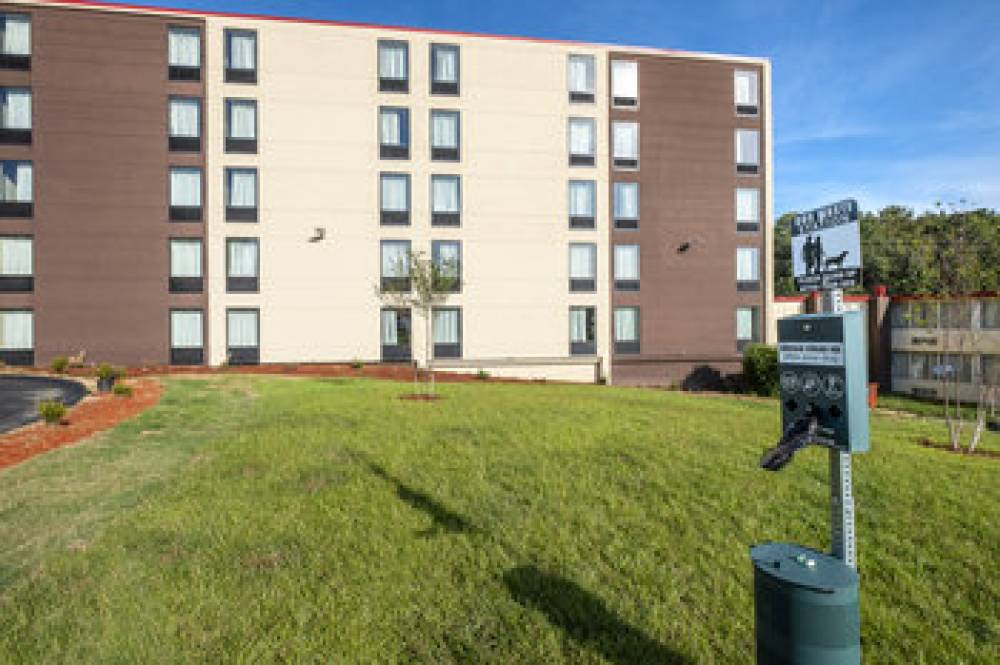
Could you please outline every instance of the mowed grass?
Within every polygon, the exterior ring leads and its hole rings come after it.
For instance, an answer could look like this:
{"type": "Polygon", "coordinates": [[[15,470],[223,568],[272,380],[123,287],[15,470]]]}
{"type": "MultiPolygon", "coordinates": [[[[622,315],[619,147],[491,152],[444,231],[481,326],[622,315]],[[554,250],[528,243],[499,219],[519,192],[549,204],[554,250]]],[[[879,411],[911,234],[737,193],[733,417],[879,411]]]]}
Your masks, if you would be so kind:
{"type": "MultiPolygon", "coordinates": [[[[825,549],[828,545],[827,453],[808,449],[780,474],[758,471],[757,459],[778,433],[776,403],[607,387],[470,383],[439,386],[444,399],[432,404],[398,400],[412,385],[365,380],[229,377],[170,379],[162,405],[106,434],[0,473],[0,662],[249,662],[744,663],[753,661],[752,571],[747,548],[764,540],[789,540],[825,549]]],[[[933,421],[875,415],[872,452],[855,460],[865,657],[872,663],[993,663],[1000,659],[1000,482],[1000,460],[959,456],[914,445],[919,436],[940,436],[933,421]]]]}

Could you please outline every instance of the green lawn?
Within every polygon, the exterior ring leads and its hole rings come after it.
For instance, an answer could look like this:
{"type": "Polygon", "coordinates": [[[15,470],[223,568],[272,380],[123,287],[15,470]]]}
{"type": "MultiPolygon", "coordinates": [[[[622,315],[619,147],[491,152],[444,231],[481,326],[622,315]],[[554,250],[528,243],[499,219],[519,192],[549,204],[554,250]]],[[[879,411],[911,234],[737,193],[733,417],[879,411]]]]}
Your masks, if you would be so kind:
{"type": "MultiPolygon", "coordinates": [[[[749,545],[771,539],[828,547],[827,460],[824,450],[807,450],[778,475],[756,470],[758,455],[777,435],[776,403],[604,387],[476,383],[440,385],[445,400],[432,404],[397,400],[411,385],[377,381],[232,376],[212,379],[170,378],[162,405],[105,435],[0,472],[0,662],[252,662],[751,663],[754,642],[749,545]]],[[[996,663],[1000,657],[1000,460],[959,456],[916,446],[913,440],[939,432],[935,421],[879,415],[873,417],[873,451],[856,459],[855,471],[866,663],[996,663]]]]}

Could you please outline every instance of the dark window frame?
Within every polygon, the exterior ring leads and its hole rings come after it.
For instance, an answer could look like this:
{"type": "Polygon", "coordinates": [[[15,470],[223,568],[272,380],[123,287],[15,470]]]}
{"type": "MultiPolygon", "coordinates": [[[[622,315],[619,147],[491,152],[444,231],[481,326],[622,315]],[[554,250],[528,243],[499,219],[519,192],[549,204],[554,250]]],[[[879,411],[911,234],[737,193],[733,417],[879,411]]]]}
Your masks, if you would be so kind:
{"type": "Polygon", "coordinates": [[[33,235],[20,233],[0,233],[0,240],[13,239],[22,240],[26,239],[31,241],[31,264],[32,270],[30,275],[17,275],[0,273],[0,293],[32,293],[34,290],[34,283],[35,269],[37,254],[33,235]]]}
{"type": "Polygon", "coordinates": [[[410,76],[411,64],[409,42],[405,40],[393,39],[379,39],[377,42],[376,65],[376,74],[378,82],[378,92],[383,93],[400,93],[405,94],[410,92],[410,76]],[[406,70],[404,78],[396,78],[382,77],[380,71],[381,54],[383,46],[390,47],[400,46],[404,46],[405,56],[405,68],[406,70]]]}
{"type": "Polygon", "coordinates": [[[206,326],[207,320],[203,308],[187,307],[170,307],[168,317],[168,341],[170,348],[170,366],[196,366],[205,364],[204,359],[204,351],[207,334],[206,326]],[[183,313],[197,312],[201,315],[202,333],[202,345],[198,347],[175,347],[173,339],[173,328],[172,321],[174,312],[183,313]]]}
{"type": "Polygon", "coordinates": [[[412,251],[412,242],[407,239],[393,239],[381,239],[379,245],[379,262],[380,290],[385,293],[394,292],[407,293],[411,291],[412,287],[412,265],[408,264],[406,277],[389,277],[384,274],[384,260],[383,262],[384,249],[387,244],[405,244],[406,248],[406,253],[408,258],[412,251]]]}
{"type": "Polygon", "coordinates": [[[635,111],[639,109],[640,75],[639,59],[619,58],[617,59],[609,59],[608,69],[609,79],[609,94],[610,104],[613,109],[622,110],[630,110],[635,111]],[[636,97],[614,97],[614,62],[626,62],[635,64],[636,76],[636,97]]]}
{"type": "Polygon", "coordinates": [[[224,102],[224,111],[225,115],[224,122],[225,152],[239,154],[257,154],[260,130],[260,111],[258,100],[254,98],[241,98],[225,97],[224,102]],[[237,138],[231,136],[231,110],[236,104],[252,104],[254,111],[254,138],[237,138]]]}
{"type": "Polygon", "coordinates": [[[0,53],[0,69],[30,71],[31,69],[31,60],[34,48],[34,20],[31,12],[8,11],[0,12],[0,23],[5,24],[7,16],[17,16],[28,17],[30,34],[29,38],[31,47],[28,54],[6,54],[0,53]]]}
{"type": "Polygon", "coordinates": [[[33,160],[15,159],[2,159],[0,162],[0,178],[2,178],[4,166],[8,163],[14,164],[15,174],[17,165],[25,163],[30,164],[32,168],[32,200],[27,202],[21,201],[0,201],[0,218],[8,218],[29,219],[34,217],[34,202],[36,186],[36,178],[33,160]]]}
{"type": "Polygon", "coordinates": [[[624,292],[636,292],[640,291],[641,274],[641,244],[637,242],[635,243],[614,243],[612,247],[612,256],[613,260],[612,273],[613,286],[615,291],[624,292]],[[636,252],[636,259],[638,266],[639,278],[632,280],[619,280],[616,275],[618,262],[617,259],[617,247],[634,247],[636,252]]]}
{"type": "Polygon", "coordinates": [[[28,129],[18,128],[9,128],[0,126],[0,145],[31,145],[33,142],[33,131],[35,123],[35,109],[33,89],[30,85],[2,85],[0,88],[0,97],[4,96],[7,91],[27,91],[30,97],[31,113],[30,126],[28,129]]]}
{"type": "Polygon", "coordinates": [[[225,199],[225,219],[229,222],[246,222],[255,223],[259,221],[260,196],[260,180],[259,169],[255,166],[226,166],[224,170],[224,186],[223,191],[225,199]],[[254,173],[255,192],[254,197],[255,203],[254,207],[235,206],[231,205],[230,197],[231,187],[231,174],[237,171],[248,171],[254,173]]]}
{"type": "Polygon", "coordinates": [[[454,283],[446,287],[442,284],[441,292],[452,294],[457,294],[462,292],[463,280],[463,260],[462,241],[455,239],[439,239],[431,241],[431,254],[432,262],[439,274],[441,273],[440,258],[440,247],[445,244],[456,245],[458,249],[457,276],[454,283]]]}
{"type": "Polygon", "coordinates": [[[376,132],[379,148],[379,158],[387,160],[409,160],[412,140],[410,111],[409,107],[380,105],[378,111],[376,132]],[[381,129],[381,118],[384,112],[401,113],[402,117],[400,134],[403,142],[399,144],[384,144],[381,129]]]}
{"type": "Polygon", "coordinates": [[[379,313],[380,328],[379,333],[382,362],[410,362],[412,358],[412,309],[403,307],[381,307],[379,313]],[[382,316],[385,311],[395,311],[397,316],[397,339],[400,334],[401,320],[407,321],[404,327],[406,335],[406,344],[387,345],[382,343],[384,321],[382,316]]]}
{"type": "Polygon", "coordinates": [[[432,308],[432,324],[431,329],[432,341],[434,336],[433,323],[434,313],[438,311],[456,311],[458,315],[458,340],[457,344],[443,344],[433,343],[432,353],[435,360],[440,359],[462,359],[463,347],[464,328],[462,307],[458,306],[443,306],[432,308]]]}
{"type": "Polygon", "coordinates": [[[584,179],[570,178],[567,185],[569,204],[568,216],[570,229],[594,229],[596,222],[596,209],[597,205],[596,184],[596,180],[592,179],[584,179]],[[573,215],[572,209],[572,197],[571,195],[574,183],[589,183],[591,192],[591,216],[585,216],[573,215]]]}
{"type": "Polygon", "coordinates": [[[260,245],[260,237],[251,237],[227,236],[225,240],[226,254],[226,293],[260,293],[261,260],[260,245]],[[230,245],[237,243],[252,243],[256,248],[256,275],[252,277],[235,277],[231,275],[231,264],[230,245]]]}
{"type": "Polygon", "coordinates": [[[592,293],[596,292],[597,266],[598,261],[597,254],[597,244],[593,242],[571,242],[569,245],[568,257],[569,265],[569,291],[573,293],[592,293]],[[591,265],[593,277],[589,278],[574,278],[572,274],[572,260],[573,246],[586,246],[592,248],[592,258],[591,265]]]}
{"type": "Polygon", "coordinates": [[[431,226],[454,227],[461,227],[463,203],[463,196],[462,177],[458,174],[432,174],[430,178],[431,226]],[[458,194],[458,212],[434,212],[434,183],[435,179],[443,179],[445,178],[457,180],[458,194]]]}
{"type": "Polygon", "coordinates": [[[409,226],[411,223],[412,209],[412,178],[410,174],[405,172],[395,172],[383,171],[379,173],[379,189],[378,193],[379,207],[380,225],[387,226],[409,226]],[[383,188],[383,181],[386,177],[393,178],[403,178],[406,183],[406,207],[405,211],[389,211],[384,209],[383,188]]]}
{"type": "Polygon", "coordinates": [[[759,175],[760,171],[761,153],[761,132],[758,128],[736,127],[734,134],[735,138],[734,145],[734,159],[736,166],[736,173],[739,175],[759,175]],[[739,162],[739,137],[741,131],[754,132],[757,136],[757,163],[739,162]]]}
{"type": "Polygon", "coordinates": [[[742,339],[736,338],[736,344],[737,352],[742,353],[749,346],[760,342],[760,308],[756,305],[740,305],[736,307],[737,317],[736,322],[738,328],[738,312],[741,310],[751,310],[751,322],[752,330],[750,339],[742,339]]]}
{"type": "Polygon", "coordinates": [[[205,46],[204,33],[200,26],[195,25],[175,24],[167,24],[168,46],[169,49],[169,34],[173,30],[197,31],[199,40],[199,63],[198,67],[175,65],[170,64],[169,59],[169,50],[168,51],[168,80],[178,82],[201,82],[202,65],[204,62],[205,46]]]}
{"type": "Polygon", "coordinates": [[[224,28],[224,79],[226,83],[258,84],[259,57],[259,34],[257,30],[241,28],[224,28]],[[235,68],[230,66],[231,46],[231,37],[238,34],[252,34],[254,47],[254,69],[235,68]]]}
{"type": "Polygon", "coordinates": [[[187,95],[169,95],[167,107],[167,119],[168,149],[172,152],[202,152],[202,139],[204,135],[204,101],[202,97],[187,95]],[[198,114],[198,134],[196,137],[180,136],[175,136],[170,134],[170,127],[171,105],[174,101],[189,101],[191,100],[197,102],[198,114]]]}
{"type": "Polygon", "coordinates": [[[632,341],[619,341],[613,331],[613,345],[615,354],[629,355],[641,353],[641,345],[642,335],[641,331],[642,321],[641,307],[637,306],[619,306],[612,309],[612,330],[616,331],[616,312],[621,309],[633,309],[636,313],[636,339],[632,341]]]}
{"type": "Polygon", "coordinates": [[[35,357],[35,325],[34,316],[35,310],[31,307],[0,307],[0,314],[18,312],[29,312],[32,316],[32,347],[29,349],[10,349],[8,350],[0,349],[0,361],[9,366],[25,366],[29,367],[34,365],[35,357]]]}
{"type": "Polygon", "coordinates": [[[571,356],[578,355],[596,355],[596,334],[597,330],[596,321],[596,307],[591,305],[574,305],[569,307],[569,352],[571,356]],[[572,338],[572,317],[575,310],[584,310],[586,318],[585,326],[588,339],[584,342],[574,342],[572,338]]]}
{"type": "Polygon", "coordinates": [[[567,122],[567,149],[570,166],[593,166],[596,164],[597,142],[597,124],[595,118],[591,117],[571,116],[567,122]],[[592,130],[591,132],[593,148],[591,154],[572,153],[572,127],[575,121],[588,121],[592,130]]]}
{"type": "Polygon", "coordinates": [[[191,236],[173,236],[168,239],[167,247],[168,251],[168,292],[173,294],[190,293],[203,293],[204,289],[205,255],[205,243],[203,238],[191,236]],[[174,242],[183,243],[199,243],[201,258],[201,274],[197,277],[177,277],[173,275],[172,255],[174,242]]]}
{"type": "Polygon", "coordinates": [[[232,307],[226,309],[226,338],[227,360],[230,365],[259,365],[260,361],[261,317],[260,312],[260,308],[246,307],[232,307]],[[256,335],[257,345],[250,347],[236,347],[230,346],[229,341],[230,326],[229,315],[236,312],[252,312],[256,314],[256,335]]]}
{"type": "Polygon", "coordinates": [[[641,197],[641,185],[638,181],[630,180],[613,180],[611,187],[611,214],[613,221],[613,226],[615,230],[623,230],[630,231],[639,229],[642,212],[641,197]],[[615,214],[617,206],[616,203],[617,189],[618,184],[627,185],[634,185],[637,192],[637,198],[638,216],[634,218],[629,218],[619,217],[615,214]]]}
{"type": "Polygon", "coordinates": [[[593,104],[596,98],[597,76],[596,59],[593,54],[571,53],[567,53],[567,86],[569,102],[572,104],[593,104]],[[575,91],[570,88],[570,80],[571,64],[573,58],[582,58],[589,59],[591,63],[594,79],[593,91],[575,91]]]}
{"type": "Polygon", "coordinates": [[[462,136],[462,127],[461,114],[460,110],[452,109],[430,109],[429,121],[430,135],[430,158],[432,162],[461,162],[462,136]],[[435,147],[433,144],[433,130],[434,118],[436,114],[442,114],[452,116],[456,119],[457,131],[456,130],[457,143],[457,147],[435,147]]]}
{"type": "Polygon", "coordinates": [[[612,165],[615,170],[622,171],[636,171],[640,170],[641,156],[641,128],[638,120],[613,120],[610,124],[610,136],[612,165]],[[614,155],[614,126],[617,124],[634,125],[636,132],[636,139],[637,155],[635,159],[629,158],[621,158],[614,155]]]}
{"type": "Polygon", "coordinates": [[[451,43],[430,43],[429,48],[430,74],[429,79],[431,83],[431,95],[438,96],[460,96],[461,84],[461,49],[460,45],[451,43]],[[456,77],[454,82],[438,81],[435,78],[435,73],[436,55],[439,50],[454,50],[456,53],[456,77]]]}
{"type": "Polygon", "coordinates": [[[203,215],[206,190],[204,168],[200,165],[191,166],[185,165],[172,164],[168,166],[167,191],[168,221],[173,222],[203,222],[203,215]],[[199,174],[201,206],[172,206],[172,173],[174,169],[198,170],[199,174]]]}
{"type": "Polygon", "coordinates": [[[736,116],[750,118],[759,116],[760,110],[760,99],[761,95],[760,86],[760,76],[757,70],[747,69],[734,69],[734,104],[736,116]],[[735,97],[735,79],[741,74],[752,74],[754,78],[756,95],[758,102],[755,104],[742,104],[737,101],[735,97]]]}

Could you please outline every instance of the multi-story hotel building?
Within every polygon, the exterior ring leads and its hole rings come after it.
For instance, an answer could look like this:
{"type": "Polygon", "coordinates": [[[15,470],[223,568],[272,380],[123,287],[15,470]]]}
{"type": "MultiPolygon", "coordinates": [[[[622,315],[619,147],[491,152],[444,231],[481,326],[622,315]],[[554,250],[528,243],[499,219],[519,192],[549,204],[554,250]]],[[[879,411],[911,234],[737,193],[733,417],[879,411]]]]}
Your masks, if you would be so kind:
{"type": "Polygon", "coordinates": [[[684,382],[736,370],[743,345],[766,335],[771,314],[771,171],[770,66],[764,59],[330,22],[65,2],[0,2],[0,161],[0,359],[7,364],[46,364],[54,357],[85,352],[88,360],[134,365],[424,360],[424,326],[418,311],[395,308],[378,291],[409,288],[408,252],[421,252],[457,274],[453,292],[432,311],[432,352],[438,367],[534,377],[638,383],[684,382]]]}

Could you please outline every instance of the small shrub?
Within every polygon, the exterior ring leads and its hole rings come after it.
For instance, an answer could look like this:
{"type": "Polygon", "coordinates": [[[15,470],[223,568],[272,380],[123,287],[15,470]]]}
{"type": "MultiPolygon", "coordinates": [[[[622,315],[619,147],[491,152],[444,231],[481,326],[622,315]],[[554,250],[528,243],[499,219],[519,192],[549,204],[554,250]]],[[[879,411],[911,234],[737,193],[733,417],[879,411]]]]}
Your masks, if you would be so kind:
{"type": "Polygon", "coordinates": [[[116,383],[113,388],[113,394],[117,396],[124,397],[130,397],[133,395],[133,391],[132,387],[123,383],[116,383]]]}
{"type": "Polygon", "coordinates": [[[52,371],[58,374],[62,374],[65,373],[69,365],[69,358],[65,356],[57,356],[51,362],[50,367],[52,371]]]}
{"type": "Polygon", "coordinates": [[[47,424],[53,425],[61,422],[67,411],[65,406],[60,401],[41,401],[38,406],[38,413],[47,424]]]}
{"type": "Polygon", "coordinates": [[[363,369],[364,365],[360,360],[356,359],[355,359],[350,365],[352,369],[358,370],[363,369]]]}
{"type": "Polygon", "coordinates": [[[482,380],[487,380],[491,376],[489,372],[483,369],[479,369],[476,375],[477,379],[482,380]]]}
{"type": "Polygon", "coordinates": [[[106,363],[101,363],[96,369],[96,375],[98,379],[107,380],[115,377],[115,369],[110,365],[106,363]]]}
{"type": "Polygon", "coordinates": [[[752,344],[745,350],[743,358],[743,380],[747,390],[761,396],[775,396],[778,391],[778,357],[776,348],[762,344],[752,344]]]}

